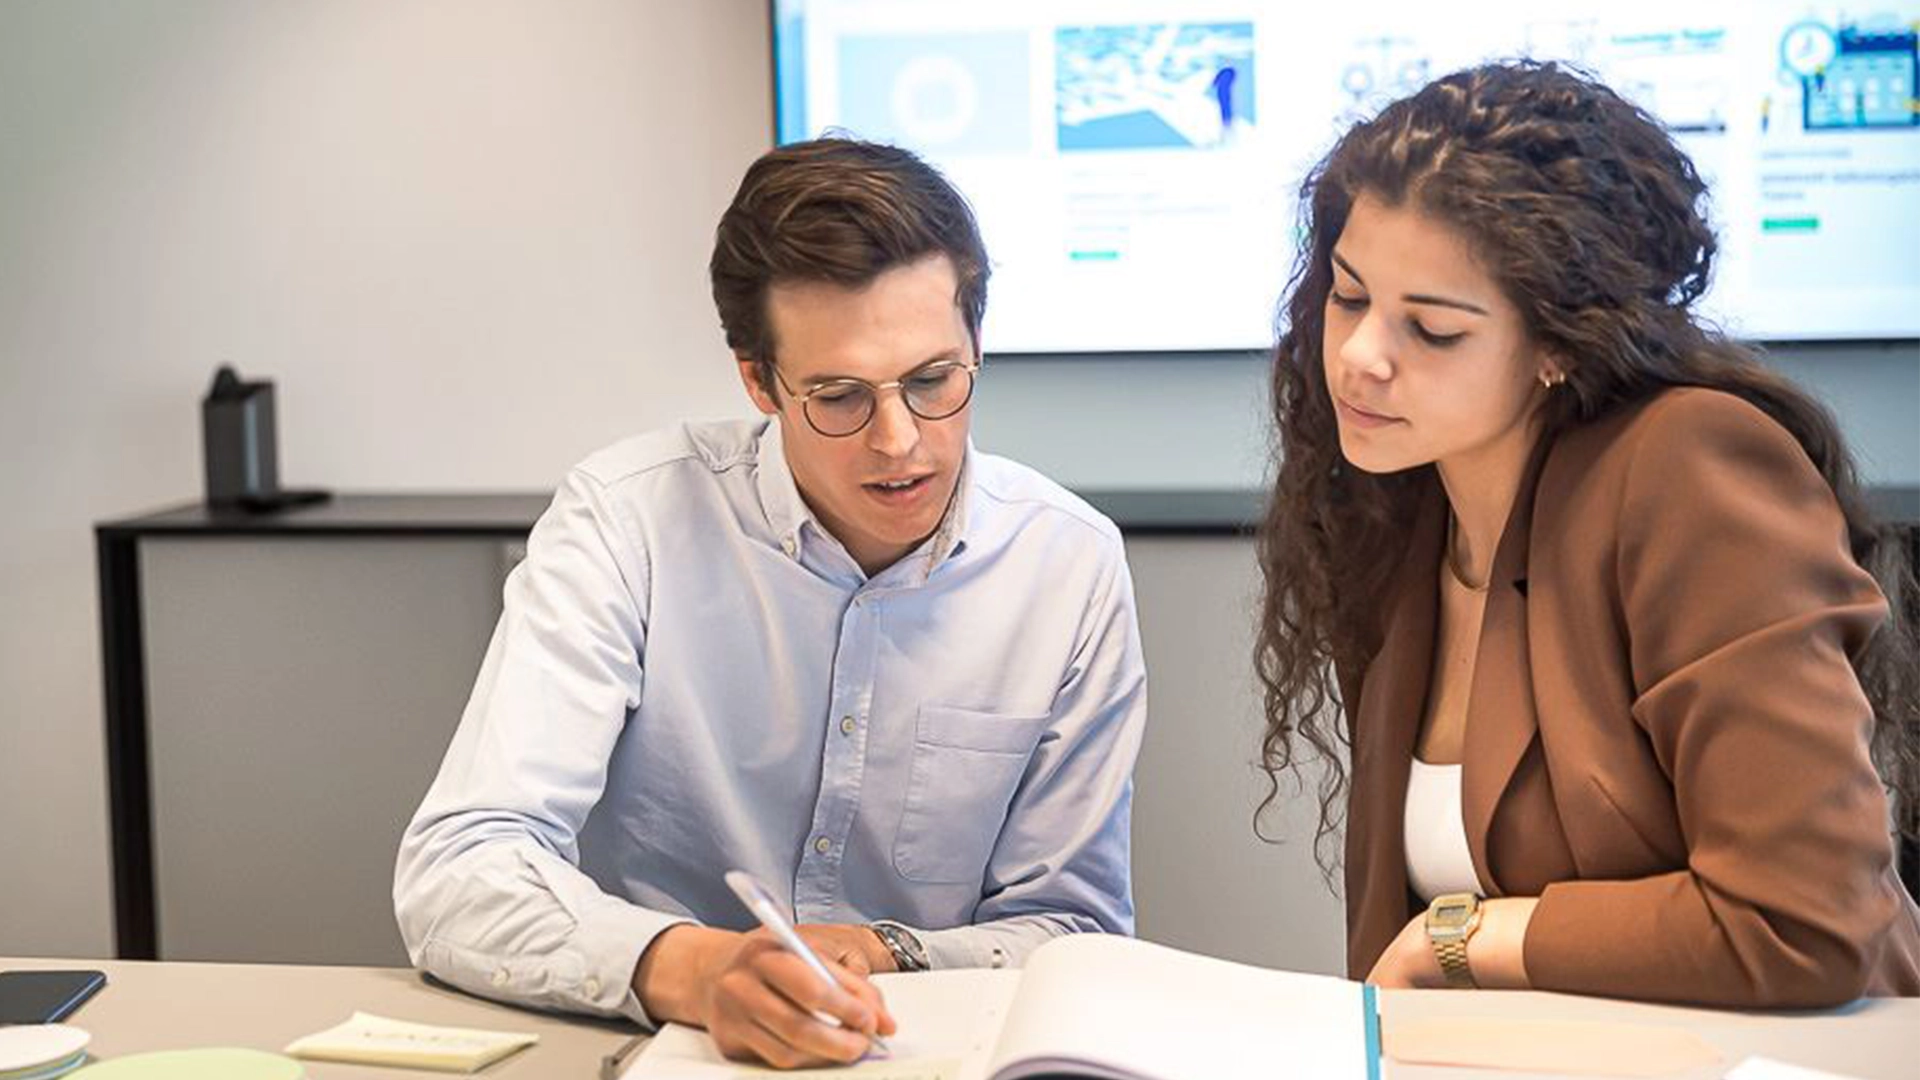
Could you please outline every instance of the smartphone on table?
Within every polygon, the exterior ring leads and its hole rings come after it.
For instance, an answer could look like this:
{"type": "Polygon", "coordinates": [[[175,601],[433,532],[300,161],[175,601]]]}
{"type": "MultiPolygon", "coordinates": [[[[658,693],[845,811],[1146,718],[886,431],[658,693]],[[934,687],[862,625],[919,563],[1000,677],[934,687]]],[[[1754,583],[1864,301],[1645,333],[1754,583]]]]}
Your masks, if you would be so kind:
{"type": "Polygon", "coordinates": [[[21,1025],[55,1023],[69,1015],[106,983],[105,973],[95,970],[12,970],[0,972],[0,1025],[21,1025]]]}

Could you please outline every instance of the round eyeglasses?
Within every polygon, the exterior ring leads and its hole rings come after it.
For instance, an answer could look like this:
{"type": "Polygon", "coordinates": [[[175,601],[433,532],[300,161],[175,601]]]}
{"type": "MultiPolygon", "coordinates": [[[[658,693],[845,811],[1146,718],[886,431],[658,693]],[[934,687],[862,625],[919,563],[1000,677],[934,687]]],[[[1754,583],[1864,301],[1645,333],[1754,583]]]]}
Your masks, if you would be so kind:
{"type": "Polygon", "coordinates": [[[979,366],[978,362],[938,361],[926,365],[897,380],[876,384],[853,378],[839,378],[823,381],[804,393],[795,392],[774,365],[775,376],[784,391],[799,402],[810,426],[823,437],[838,438],[856,435],[872,421],[880,391],[897,389],[908,411],[924,421],[944,420],[963,410],[970,400],[979,366]]]}

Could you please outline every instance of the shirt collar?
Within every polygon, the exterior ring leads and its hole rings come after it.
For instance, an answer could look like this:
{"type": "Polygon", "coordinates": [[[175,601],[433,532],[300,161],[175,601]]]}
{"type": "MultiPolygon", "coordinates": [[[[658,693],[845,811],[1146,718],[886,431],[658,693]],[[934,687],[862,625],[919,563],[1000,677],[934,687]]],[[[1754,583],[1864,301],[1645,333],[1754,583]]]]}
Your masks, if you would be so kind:
{"type": "Polygon", "coordinates": [[[956,485],[954,496],[946,514],[932,538],[929,571],[947,558],[964,550],[971,534],[971,527],[976,518],[978,494],[973,478],[976,452],[972,441],[969,437],[956,485]]]}
{"type": "MultiPolygon", "coordinates": [[[[808,526],[822,536],[828,535],[800,494],[785,455],[782,429],[778,419],[766,419],[758,438],[756,482],[761,503],[775,539],[789,558],[798,559],[803,540],[803,527],[808,526]]],[[[920,562],[916,581],[921,584],[946,560],[962,552],[968,544],[970,523],[977,519],[975,504],[978,498],[973,481],[975,450],[972,440],[968,440],[953,498],[934,535],[902,560],[920,562]]]]}
{"type": "Polygon", "coordinates": [[[761,503],[776,541],[790,558],[797,558],[801,527],[809,523],[819,527],[798,491],[785,455],[781,425],[777,419],[764,419],[758,440],[756,482],[761,503]]]}

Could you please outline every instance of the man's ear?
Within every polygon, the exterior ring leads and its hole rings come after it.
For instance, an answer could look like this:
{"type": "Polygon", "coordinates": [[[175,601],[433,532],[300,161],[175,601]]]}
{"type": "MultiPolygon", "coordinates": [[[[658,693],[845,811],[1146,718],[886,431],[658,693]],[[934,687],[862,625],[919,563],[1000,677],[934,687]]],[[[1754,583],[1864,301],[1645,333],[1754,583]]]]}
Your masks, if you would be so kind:
{"type": "Polygon", "coordinates": [[[779,411],[779,405],[760,381],[760,367],[755,361],[737,355],[736,359],[740,378],[749,398],[757,409],[765,415],[776,415],[779,411]]]}

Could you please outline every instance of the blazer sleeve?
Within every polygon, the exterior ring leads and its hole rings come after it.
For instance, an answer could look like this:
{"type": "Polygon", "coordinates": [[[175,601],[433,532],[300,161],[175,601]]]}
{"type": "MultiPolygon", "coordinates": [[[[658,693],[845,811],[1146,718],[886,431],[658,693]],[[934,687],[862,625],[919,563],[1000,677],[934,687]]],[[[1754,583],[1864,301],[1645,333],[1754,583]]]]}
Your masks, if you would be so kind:
{"type": "Polygon", "coordinates": [[[1686,868],[1637,880],[1564,882],[1545,889],[1526,934],[1524,958],[1531,981],[1540,989],[1754,1007],[1821,1007],[1860,997],[1898,906],[1885,794],[1869,757],[1872,711],[1850,663],[1886,616],[1886,600],[1851,556],[1841,513],[1829,486],[1793,437],[1760,410],[1728,395],[1684,391],[1656,404],[1624,434],[1631,442],[1618,511],[1617,582],[1635,691],[1632,713],[1668,776],[1688,851],[1686,868]]]}

